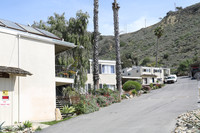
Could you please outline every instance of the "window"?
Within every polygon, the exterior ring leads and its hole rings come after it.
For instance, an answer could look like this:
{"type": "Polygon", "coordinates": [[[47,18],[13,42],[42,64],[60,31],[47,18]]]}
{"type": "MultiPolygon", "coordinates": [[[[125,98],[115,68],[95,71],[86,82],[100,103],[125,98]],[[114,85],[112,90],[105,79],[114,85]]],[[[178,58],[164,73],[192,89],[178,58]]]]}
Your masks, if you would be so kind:
{"type": "Polygon", "coordinates": [[[91,84],[88,84],[88,90],[91,90],[91,84]]]}
{"type": "Polygon", "coordinates": [[[140,70],[135,71],[138,73],[139,71],[140,70]]]}
{"type": "Polygon", "coordinates": [[[87,73],[90,74],[90,66],[87,70],[87,73]]]}
{"type": "Polygon", "coordinates": [[[114,65],[102,65],[102,74],[114,74],[115,73],[115,69],[114,65]]]}
{"type": "Polygon", "coordinates": [[[107,85],[108,88],[112,90],[115,90],[115,85],[107,85]]]}
{"type": "Polygon", "coordinates": [[[162,70],[158,69],[154,69],[154,73],[160,73],[158,72],[162,73],[162,70]]]}
{"type": "Polygon", "coordinates": [[[99,74],[102,74],[101,70],[102,68],[101,64],[99,64],[99,74]]]}
{"type": "Polygon", "coordinates": [[[99,84],[99,88],[102,89],[103,88],[102,84],[99,84]]]}
{"type": "Polygon", "coordinates": [[[154,77],[153,79],[152,77],[152,83],[156,82],[155,81],[154,77]]]}
{"type": "Polygon", "coordinates": [[[132,74],[128,73],[128,77],[129,76],[132,74]]]}
{"type": "Polygon", "coordinates": [[[143,69],[143,72],[150,72],[150,69],[143,69]]]}

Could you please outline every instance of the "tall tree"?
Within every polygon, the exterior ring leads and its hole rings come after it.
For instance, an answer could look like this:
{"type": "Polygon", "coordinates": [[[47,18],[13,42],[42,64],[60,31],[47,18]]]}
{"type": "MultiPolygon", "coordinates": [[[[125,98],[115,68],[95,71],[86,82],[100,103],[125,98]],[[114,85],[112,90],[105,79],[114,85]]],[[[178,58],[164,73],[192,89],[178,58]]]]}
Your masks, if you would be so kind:
{"type": "Polygon", "coordinates": [[[88,13],[83,13],[82,11],[78,11],[76,15],[76,18],[70,18],[68,24],[66,38],[66,40],[73,43],[77,46],[74,50],[73,53],[73,55],[75,62],[73,65],[76,71],[75,82],[74,84],[76,89],[81,90],[81,88],[85,88],[85,83],[87,80],[87,69],[89,66],[89,61],[88,63],[89,58],[89,54],[91,47],[91,37],[89,33],[87,31],[87,26],[89,22],[89,17],[88,13]]]}
{"type": "Polygon", "coordinates": [[[94,89],[94,93],[99,87],[99,71],[98,56],[99,52],[98,51],[98,44],[99,34],[98,27],[99,29],[98,22],[98,12],[99,4],[98,0],[94,0],[94,19],[93,17],[94,25],[93,41],[93,75],[94,89]]]}
{"type": "Polygon", "coordinates": [[[59,37],[64,39],[66,41],[74,43],[77,47],[71,52],[69,54],[69,51],[65,53],[65,52],[58,55],[58,62],[60,62],[64,64],[70,64],[65,68],[72,69],[76,72],[75,79],[75,88],[80,91],[81,89],[79,88],[83,88],[85,87],[85,83],[87,80],[87,69],[89,66],[89,62],[88,62],[91,49],[91,36],[92,35],[87,32],[87,28],[89,21],[89,16],[87,12],[83,13],[82,11],[78,11],[75,18],[73,17],[69,19],[69,21],[68,22],[65,18],[64,13],[60,15],[55,13],[54,16],[49,17],[47,22],[40,21],[39,23],[35,22],[34,22],[33,26],[41,28],[47,30],[52,33],[53,33],[59,37]],[[71,62],[66,62],[66,61],[70,61],[71,62]]]}
{"type": "Polygon", "coordinates": [[[158,64],[158,41],[163,34],[164,31],[162,27],[158,26],[160,27],[157,27],[154,31],[154,35],[157,36],[156,50],[156,68],[158,64]]]}
{"type": "Polygon", "coordinates": [[[114,19],[114,25],[115,39],[116,55],[116,75],[117,89],[120,93],[120,99],[121,97],[121,89],[122,85],[121,78],[121,63],[120,52],[120,48],[119,33],[119,24],[118,11],[120,7],[119,6],[117,2],[115,1],[117,0],[114,0],[114,3],[112,4],[114,19]]]}

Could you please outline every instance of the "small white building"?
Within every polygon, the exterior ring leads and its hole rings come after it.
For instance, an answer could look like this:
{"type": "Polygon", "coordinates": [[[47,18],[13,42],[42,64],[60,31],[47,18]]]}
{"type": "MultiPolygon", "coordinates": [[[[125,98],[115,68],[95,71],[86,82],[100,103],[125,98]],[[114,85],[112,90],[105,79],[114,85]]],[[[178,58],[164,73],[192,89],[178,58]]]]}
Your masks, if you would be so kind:
{"type": "MultiPolygon", "coordinates": [[[[99,62],[99,88],[103,88],[103,86],[104,84],[108,86],[108,88],[113,89],[111,90],[115,90],[116,86],[116,61],[108,60],[101,60],[97,61],[99,62]]],[[[92,69],[93,67],[92,60],[88,60],[90,61],[90,67],[88,71],[87,77],[88,79],[86,83],[86,91],[88,91],[92,89],[93,89],[93,73],[92,75],[93,69],[92,69]]]]}
{"type": "Polygon", "coordinates": [[[134,66],[131,68],[126,68],[122,70],[122,78],[125,77],[128,79],[128,77],[130,77],[129,79],[132,80],[134,76],[136,78],[134,79],[139,79],[140,76],[142,80],[142,82],[143,85],[148,85],[152,83],[154,84],[158,83],[162,84],[164,81],[165,76],[171,75],[170,74],[170,69],[166,68],[147,67],[139,66],[134,66]]]}
{"type": "Polygon", "coordinates": [[[56,96],[56,85],[67,84],[73,83],[73,79],[61,78],[57,78],[55,75],[55,55],[61,52],[76,46],[74,44],[63,41],[56,36],[46,31],[31,27],[0,19],[0,123],[5,121],[5,125],[10,125],[15,123],[13,122],[23,122],[28,120],[33,121],[46,121],[55,120],[56,96]]]}

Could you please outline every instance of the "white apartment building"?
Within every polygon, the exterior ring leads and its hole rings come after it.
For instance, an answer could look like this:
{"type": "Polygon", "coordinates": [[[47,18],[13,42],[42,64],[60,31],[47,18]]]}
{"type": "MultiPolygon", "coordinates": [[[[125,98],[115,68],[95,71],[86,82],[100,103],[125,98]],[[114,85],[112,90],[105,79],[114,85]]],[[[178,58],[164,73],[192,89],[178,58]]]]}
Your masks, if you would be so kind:
{"type": "Polygon", "coordinates": [[[67,84],[73,83],[73,79],[67,79],[59,78],[55,76],[55,55],[61,52],[76,46],[74,44],[63,41],[56,36],[46,31],[31,27],[0,19],[0,123],[5,121],[5,125],[11,125],[15,122],[23,122],[28,120],[33,121],[46,121],[55,120],[56,96],[56,85],[67,84]]]}
{"type": "MultiPolygon", "coordinates": [[[[113,89],[111,90],[115,90],[116,86],[116,61],[108,60],[99,60],[99,88],[103,88],[103,86],[104,84],[108,86],[108,88],[113,89]]],[[[93,67],[92,60],[88,60],[90,61],[90,67],[88,71],[87,77],[88,79],[86,83],[86,91],[88,91],[92,89],[93,89],[93,73],[92,75],[93,69],[92,69],[93,67]]]]}
{"type": "Polygon", "coordinates": [[[128,78],[126,77],[130,77],[130,81],[133,77],[135,77],[139,79],[138,77],[141,77],[142,81],[143,86],[144,85],[148,85],[152,83],[154,84],[157,83],[161,83],[161,85],[164,81],[165,76],[171,75],[170,74],[170,69],[166,68],[150,67],[136,66],[131,67],[133,68],[126,68],[122,70],[122,76],[128,78]]]}

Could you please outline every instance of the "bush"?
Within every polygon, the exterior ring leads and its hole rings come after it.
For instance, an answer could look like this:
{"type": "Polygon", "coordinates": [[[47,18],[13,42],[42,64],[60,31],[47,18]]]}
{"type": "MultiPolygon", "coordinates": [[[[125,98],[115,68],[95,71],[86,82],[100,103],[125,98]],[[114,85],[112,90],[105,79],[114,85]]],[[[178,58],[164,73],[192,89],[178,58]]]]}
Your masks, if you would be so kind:
{"type": "Polygon", "coordinates": [[[156,84],[156,89],[161,88],[162,88],[161,84],[156,84]]]}
{"type": "Polygon", "coordinates": [[[76,112],[78,115],[81,114],[86,114],[97,111],[99,110],[99,106],[97,102],[97,98],[95,96],[89,95],[83,95],[82,94],[81,99],[78,104],[74,105],[76,112]]]}
{"type": "Polygon", "coordinates": [[[154,85],[153,84],[152,82],[150,85],[150,86],[152,89],[154,85]]]}
{"type": "Polygon", "coordinates": [[[116,103],[120,102],[119,93],[120,92],[115,91],[117,92],[115,92],[109,96],[113,98],[112,103],[116,103]]]}
{"type": "Polygon", "coordinates": [[[133,89],[136,89],[136,87],[134,83],[133,82],[135,81],[130,81],[130,80],[126,82],[122,85],[124,86],[121,88],[125,91],[129,91],[133,89]]]}
{"type": "Polygon", "coordinates": [[[128,80],[130,81],[125,82],[123,86],[123,90],[125,91],[129,91],[133,89],[136,89],[137,92],[141,90],[142,86],[139,82],[135,81],[134,81],[128,80]]]}
{"type": "Polygon", "coordinates": [[[70,114],[68,113],[73,114],[75,112],[75,108],[73,106],[69,107],[67,106],[69,105],[65,106],[64,106],[61,111],[62,114],[70,114]]]}
{"type": "Polygon", "coordinates": [[[96,94],[98,95],[109,96],[114,93],[116,92],[112,90],[107,87],[107,85],[103,85],[103,88],[96,90],[96,94]]]}
{"type": "Polygon", "coordinates": [[[35,131],[41,131],[43,129],[39,126],[38,126],[35,131]]]}
{"type": "Polygon", "coordinates": [[[150,91],[153,87],[147,86],[143,86],[142,90],[146,91],[150,91]]]}
{"type": "Polygon", "coordinates": [[[132,95],[137,95],[137,91],[135,89],[131,91],[132,95]]]}
{"type": "Polygon", "coordinates": [[[97,96],[97,103],[98,103],[100,107],[104,107],[109,105],[110,104],[107,98],[103,96],[97,96]]]}
{"type": "Polygon", "coordinates": [[[127,99],[125,94],[123,94],[122,96],[121,94],[121,99],[127,99]]]}
{"type": "Polygon", "coordinates": [[[32,127],[32,123],[29,121],[25,121],[23,124],[24,127],[27,128],[31,128],[32,127]]]}

